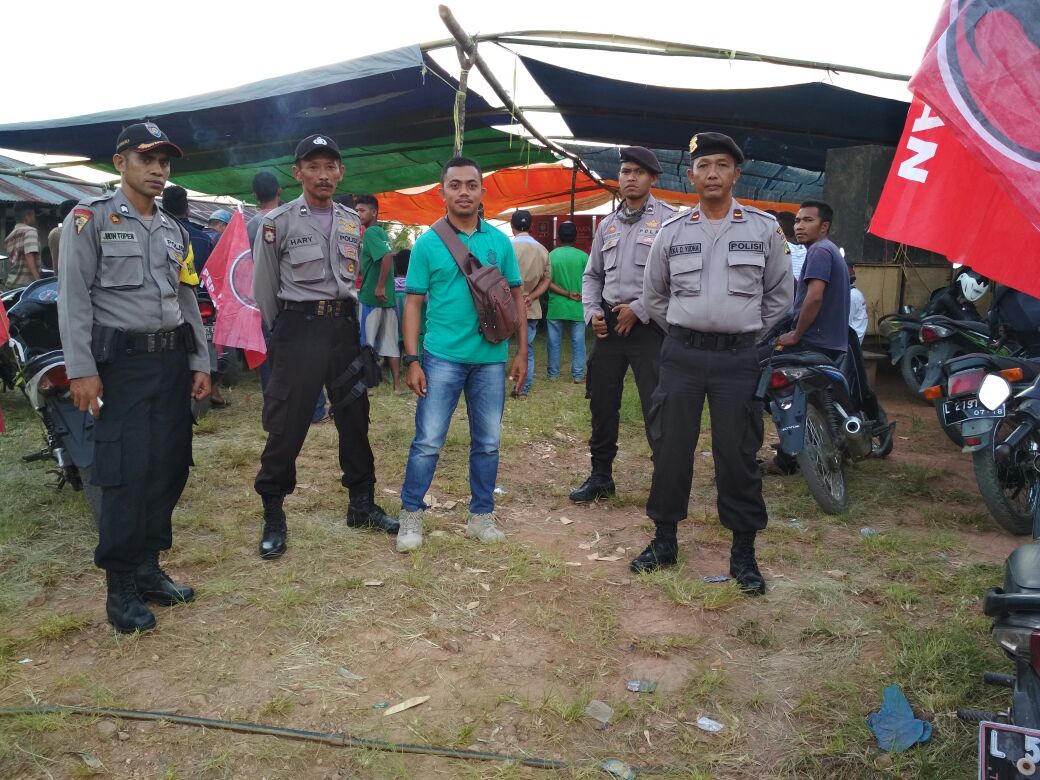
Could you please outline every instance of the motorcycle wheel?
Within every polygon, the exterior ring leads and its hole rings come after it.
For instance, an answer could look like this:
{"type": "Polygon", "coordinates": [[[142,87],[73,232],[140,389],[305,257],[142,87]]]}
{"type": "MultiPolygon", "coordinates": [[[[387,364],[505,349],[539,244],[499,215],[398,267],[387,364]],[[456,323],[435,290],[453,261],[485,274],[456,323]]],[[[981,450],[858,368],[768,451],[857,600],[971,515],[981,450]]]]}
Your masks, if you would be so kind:
{"type": "Polygon", "coordinates": [[[916,399],[923,400],[920,395],[928,359],[928,348],[921,344],[914,344],[907,348],[902,357],[899,364],[901,375],[905,384],[916,399]]]}
{"type": "Polygon", "coordinates": [[[82,483],[82,491],[92,517],[95,528],[98,527],[101,511],[101,488],[92,484],[93,472],[92,467],[79,468],[79,476],[82,483]]]}
{"type": "Polygon", "coordinates": [[[959,425],[948,426],[944,425],[941,409],[942,400],[934,404],[935,413],[939,426],[950,441],[961,449],[964,445],[963,436],[962,436],[959,425]]]}
{"type": "Polygon", "coordinates": [[[849,500],[842,465],[842,454],[835,442],[825,414],[814,402],[810,401],[806,407],[805,437],[802,449],[797,454],[798,463],[811,495],[824,512],[831,514],[841,514],[847,509],[849,500]]]}
{"type": "Polygon", "coordinates": [[[1005,465],[997,463],[994,456],[994,447],[1005,439],[1014,428],[1014,424],[1005,419],[993,432],[993,446],[973,452],[973,466],[980,493],[991,515],[1004,530],[1016,535],[1025,535],[1031,533],[1035,519],[1040,515],[1040,476],[1033,464],[1035,459],[1040,456],[1040,446],[1034,437],[1027,437],[1013,452],[1012,461],[1005,465]]]}

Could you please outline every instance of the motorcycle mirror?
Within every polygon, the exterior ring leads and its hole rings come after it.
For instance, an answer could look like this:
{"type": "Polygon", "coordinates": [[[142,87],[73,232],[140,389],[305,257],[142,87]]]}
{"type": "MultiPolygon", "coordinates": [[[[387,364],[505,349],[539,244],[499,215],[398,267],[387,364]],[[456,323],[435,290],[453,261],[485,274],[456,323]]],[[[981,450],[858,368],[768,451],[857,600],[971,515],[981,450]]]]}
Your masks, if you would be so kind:
{"type": "Polygon", "coordinates": [[[995,374],[990,374],[984,379],[979,391],[978,397],[983,406],[992,411],[998,409],[1011,395],[1011,386],[1007,380],[1000,376],[995,374]]]}

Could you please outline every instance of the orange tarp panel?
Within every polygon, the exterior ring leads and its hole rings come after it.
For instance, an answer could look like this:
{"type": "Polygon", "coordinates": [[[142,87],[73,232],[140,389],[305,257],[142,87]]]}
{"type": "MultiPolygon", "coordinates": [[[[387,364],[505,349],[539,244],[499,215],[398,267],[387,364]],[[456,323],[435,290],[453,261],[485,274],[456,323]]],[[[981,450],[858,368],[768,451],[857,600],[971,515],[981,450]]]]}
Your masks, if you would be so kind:
{"type": "MultiPolygon", "coordinates": [[[[502,169],[483,178],[486,193],[483,199],[486,214],[493,218],[508,219],[506,212],[523,207],[539,214],[566,215],[570,213],[572,170],[558,165],[536,165],[531,167],[502,169]]],[[[378,194],[380,218],[405,224],[429,225],[444,215],[444,205],[436,184],[424,190],[402,192],[394,191],[378,194]]],[[[575,190],[575,211],[587,211],[611,202],[612,195],[583,173],[578,172],[575,190]]],[[[697,194],[654,189],[652,194],[659,199],[677,206],[695,205],[698,201],[697,194]]],[[[743,202],[761,209],[797,211],[797,204],[749,200],[743,202]]],[[[607,180],[605,184],[616,189],[618,182],[607,180]]]]}

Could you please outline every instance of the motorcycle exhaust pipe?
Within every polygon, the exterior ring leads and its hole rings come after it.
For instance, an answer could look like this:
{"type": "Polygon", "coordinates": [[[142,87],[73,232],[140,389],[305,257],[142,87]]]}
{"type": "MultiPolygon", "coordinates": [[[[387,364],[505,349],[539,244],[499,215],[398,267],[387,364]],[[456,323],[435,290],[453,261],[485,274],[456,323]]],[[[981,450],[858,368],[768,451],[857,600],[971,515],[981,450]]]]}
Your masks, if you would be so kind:
{"type": "Polygon", "coordinates": [[[860,418],[853,416],[849,416],[844,420],[843,428],[847,445],[851,454],[855,457],[860,458],[868,456],[871,452],[872,446],[870,435],[860,418]]]}

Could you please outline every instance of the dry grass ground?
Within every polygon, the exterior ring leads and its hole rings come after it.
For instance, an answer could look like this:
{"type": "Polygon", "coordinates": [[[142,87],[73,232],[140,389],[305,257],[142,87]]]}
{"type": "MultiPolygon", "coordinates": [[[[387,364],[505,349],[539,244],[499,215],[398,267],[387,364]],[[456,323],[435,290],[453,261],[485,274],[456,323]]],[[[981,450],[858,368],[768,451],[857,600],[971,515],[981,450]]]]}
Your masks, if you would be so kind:
{"type": "MultiPolygon", "coordinates": [[[[886,461],[862,463],[851,470],[852,509],[839,519],[819,513],[800,478],[766,478],[765,491],[772,519],[759,550],[771,591],[759,600],[741,597],[731,584],[705,584],[703,577],[725,572],[729,545],[715,513],[711,458],[698,456],[690,520],[681,527],[682,567],[650,576],[632,576],[626,562],[644,546],[650,526],[642,511],[651,472],[633,387],[626,393],[616,500],[590,507],[570,506],[566,493],[586,475],[587,407],[581,387],[538,379],[528,401],[508,401],[503,440],[499,511],[510,539],[490,549],[464,539],[468,436],[460,407],[431,492],[442,506],[430,514],[428,544],[414,555],[398,555],[388,537],[345,528],[346,492],[338,486],[334,427],[314,426],[299,465],[299,490],[287,500],[291,550],[276,563],[257,558],[258,501],[251,487],[262,442],[259,392],[252,377],[230,392],[231,409],[210,415],[196,431],[194,471],[174,518],[175,546],[163,562],[170,572],[199,590],[195,605],[158,610],[159,630],[140,637],[117,637],[103,620],[103,576],[90,564],[94,535],[80,496],[46,489],[43,466],[20,461],[40,433],[21,397],[0,396],[9,424],[0,453],[0,707],[48,703],[113,706],[243,720],[396,741],[488,750],[573,761],[577,768],[555,773],[515,766],[320,746],[181,726],[121,721],[112,736],[88,717],[0,718],[0,777],[255,778],[457,778],[600,777],[596,764],[613,757],[677,778],[968,778],[974,776],[975,732],[952,717],[956,706],[1002,706],[1000,693],[981,687],[981,670],[1006,668],[989,642],[979,596],[1000,579],[1002,560],[1017,542],[994,528],[977,496],[967,460],[942,437],[929,408],[907,403],[895,378],[882,380],[881,397],[899,426],[896,452],[886,461]],[[894,681],[935,725],[934,740],[899,757],[880,754],[863,720],[894,681]],[[615,712],[606,729],[582,714],[591,698],[608,702],[615,712]],[[378,706],[429,695],[420,707],[386,717],[378,706]],[[635,677],[658,682],[654,693],[629,693],[624,684],[635,677]],[[704,714],[726,725],[718,735],[701,731],[693,723],[704,714]],[[75,752],[95,755],[104,768],[91,768],[75,752]]],[[[414,401],[381,387],[372,394],[372,417],[381,504],[393,512],[413,427],[414,401]]],[[[710,450],[707,420],[699,451],[710,450]]]]}

